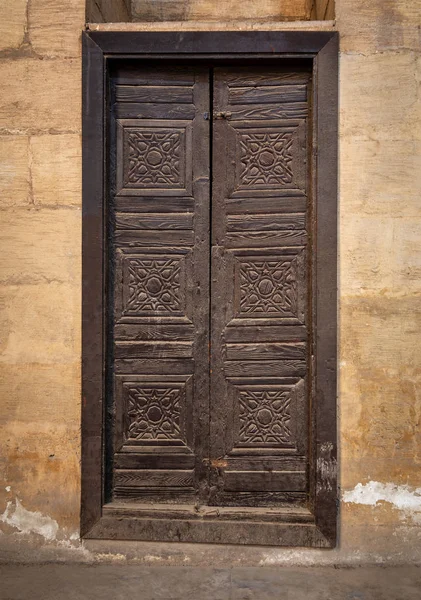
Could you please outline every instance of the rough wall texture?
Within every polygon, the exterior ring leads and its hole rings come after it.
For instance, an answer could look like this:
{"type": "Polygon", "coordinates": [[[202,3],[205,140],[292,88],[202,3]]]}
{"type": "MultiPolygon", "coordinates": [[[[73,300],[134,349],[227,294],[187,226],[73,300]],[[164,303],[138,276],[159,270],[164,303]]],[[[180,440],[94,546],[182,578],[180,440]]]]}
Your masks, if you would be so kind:
{"type": "Polygon", "coordinates": [[[86,0],[86,21],[98,23],[107,22],[126,22],[131,20],[131,0],[86,0]]]}
{"type": "MultiPolygon", "coordinates": [[[[17,531],[16,527],[6,523],[16,511],[16,498],[31,511],[43,513],[61,526],[56,536],[66,537],[77,531],[79,507],[80,419],[80,373],[81,151],[81,33],[85,18],[84,2],[80,0],[1,0],[0,5],[0,78],[2,91],[0,103],[0,204],[2,229],[0,256],[0,299],[1,309],[0,392],[2,408],[0,412],[0,513],[10,504],[2,519],[6,532],[17,531]]],[[[42,521],[41,516],[26,515],[21,509],[19,527],[33,532],[42,521]]]]}
{"type": "MultiPolygon", "coordinates": [[[[284,562],[391,560],[421,560],[421,400],[420,396],[421,274],[421,204],[421,169],[420,34],[421,4],[410,0],[336,0],[336,27],[341,34],[340,141],[340,378],[339,397],[342,501],[341,508],[340,548],[333,552],[213,548],[154,544],[125,547],[136,557],[183,564],[203,561],[272,564],[284,562]]],[[[30,541],[44,542],[43,556],[57,557],[57,540],[77,539],[79,504],[80,394],[80,37],[85,11],[83,0],[17,0],[13,3],[0,0],[0,76],[2,92],[0,103],[0,203],[3,229],[0,268],[2,315],[0,351],[2,409],[0,413],[0,520],[6,535],[0,537],[5,548],[20,540],[21,559],[30,541]]],[[[112,545],[102,543],[96,549],[114,553],[112,545]]],[[[233,25],[213,24],[214,28],[229,28],[233,25]]],[[[256,21],[249,28],[262,26],[256,21]]]]}
{"type": "Polygon", "coordinates": [[[341,439],[341,485],[344,492],[342,508],[342,544],[373,546],[386,557],[395,552],[420,554],[421,490],[421,416],[420,371],[421,357],[419,339],[421,328],[421,257],[419,249],[421,240],[421,158],[420,35],[421,5],[410,0],[338,0],[336,4],[337,27],[341,34],[340,167],[340,352],[341,359],[339,398],[341,439]]]}
{"type": "Polygon", "coordinates": [[[286,19],[310,19],[312,7],[312,0],[261,0],[257,11],[255,0],[214,0],[132,0],[131,14],[133,20],[146,22],[151,21],[214,21],[242,19],[258,20],[262,22],[286,19]]]}

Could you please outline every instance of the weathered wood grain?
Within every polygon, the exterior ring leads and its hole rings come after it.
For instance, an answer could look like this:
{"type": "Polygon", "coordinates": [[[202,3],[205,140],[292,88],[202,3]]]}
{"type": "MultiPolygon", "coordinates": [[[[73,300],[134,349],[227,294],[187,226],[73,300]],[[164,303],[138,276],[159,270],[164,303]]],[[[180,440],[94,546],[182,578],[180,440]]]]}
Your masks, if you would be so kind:
{"type": "Polygon", "coordinates": [[[117,500],[131,500],[139,502],[139,504],[154,502],[158,504],[163,505],[183,502],[187,504],[194,502],[196,492],[193,488],[172,486],[170,487],[158,486],[142,487],[136,486],[115,486],[114,491],[114,498],[117,500]]]}
{"type": "Polygon", "coordinates": [[[285,343],[231,343],[226,345],[226,354],[227,360],[270,360],[274,359],[285,360],[304,360],[306,357],[306,345],[302,343],[289,344],[285,343]]]}
{"type": "Polygon", "coordinates": [[[116,469],[115,474],[115,485],[123,487],[182,487],[192,487],[194,483],[194,470],[160,470],[144,469],[140,470],[116,469]]]}
{"type": "Polygon", "coordinates": [[[247,87],[229,88],[229,104],[259,104],[291,102],[306,102],[307,98],[307,85],[282,85],[280,86],[265,86],[247,87]]]}
{"type": "Polygon", "coordinates": [[[279,522],[312,523],[314,519],[310,511],[306,508],[298,506],[293,508],[288,507],[270,508],[249,508],[245,509],[241,507],[215,507],[184,505],[159,506],[151,504],[142,504],[141,508],[135,502],[120,502],[116,501],[104,506],[104,514],[108,516],[133,518],[156,519],[166,518],[170,520],[183,520],[187,519],[200,520],[211,520],[216,518],[222,521],[238,521],[279,522]]]}
{"type": "Polygon", "coordinates": [[[288,195],[284,197],[280,194],[273,197],[254,197],[228,198],[225,203],[227,213],[244,214],[258,214],[291,213],[306,212],[308,201],[302,192],[297,191],[295,196],[291,195],[292,191],[288,191],[288,195]]]}
{"type": "Polygon", "coordinates": [[[181,86],[160,86],[116,85],[115,97],[117,102],[160,103],[182,103],[193,104],[193,88],[181,86]]]}
{"type": "Polygon", "coordinates": [[[307,373],[309,331],[304,322],[309,299],[305,260],[309,204],[303,190],[307,189],[306,142],[306,121],[279,120],[286,115],[306,116],[308,112],[307,95],[309,72],[275,73],[268,69],[250,73],[229,68],[215,70],[214,113],[225,117],[214,120],[213,236],[212,271],[212,397],[211,428],[212,456],[219,456],[222,467],[211,468],[210,480],[212,485],[211,504],[221,505],[245,502],[248,507],[286,500],[270,494],[286,491],[298,494],[306,492],[308,485],[306,472],[307,452],[300,441],[304,429],[308,435],[308,423],[296,390],[299,380],[291,378],[307,373]],[[289,456],[292,474],[283,472],[275,461],[283,454],[289,456]],[[288,415],[288,426],[284,429],[281,421],[284,410],[288,415]],[[284,149],[288,155],[287,162],[278,163],[284,149]],[[241,118],[241,126],[232,123],[241,118]],[[234,464],[241,457],[244,462],[234,464]]]}
{"type": "Polygon", "coordinates": [[[271,213],[267,213],[262,215],[227,215],[227,227],[228,231],[265,231],[294,230],[305,230],[305,225],[306,217],[305,213],[291,213],[287,214],[271,213]]]}
{"type": "Polygon", "coordinates": [[[284,119],[305,119],[309,113],[309,109],[306,102],[293,102],[291,103],[285,102],[278,104],[268,104],[256,106],[239,106],[233,105],[230,109],[230,121],[259,120],[284,119]]]}
{"type": "Polygon", "coordinates": [[[275,375],[280,376],[304,376],[307,369],[306,360],[275,360],[255,361],[242,359],[242,361],[226,361],[224,364],[224,370],[227,377],[234,377],[248,375],[251,373],[256,376],[271,376],[275,375]]]}
{"type": "Polygon", "coordinates": [[[104,107],[103,91],[104,71],[105,66],[101,49],[84,34],[83,39],[84,64],[83,69],[83,126],[84,130],[83,143],[83,162],[82,185],[83,190],[82,275],[82,399],[81,407],[82,417],[81,512],[81,535],[85,535],[101,516],[103,492],[103,417],[105,394],[104,369],[104,316],[105,306],[103,272],[104,254],[106,250],[103,235],[105,224],[103,205],[104,199],[103,189],[105,160],[103,139],[104,107]]]}
{"type": "Polygon", "coordinates": [[[171,341],[137,342],[136,341],[124,342],[116,341],[114,351],[116,359],[123,358],[175,358],[184,357],[189,358],[193,356],[193,347],[191,342],[171,341]]]}
{"type": "Polygon", "coordinates": [[[196,111],[195,106],[187,103],[181,104],[158,103],[160,104],[125,101],[127,102],[117,103],[115,107],[115,112],[116,118],[123,119],[169,119],[176,120],[193,119],[196,111]]]}
{"type": "Polygon", "coordinates": [[[114,368],[115,374],[129,374],[133,373],[142,374],[155,374],[168,373],[180,375],[188,375],[194,373],[194,361],[191,359],[163,359],[158,361],[149,357],[145,359],[127,358],[115,359],[114,368]]]}
{"type": "Polygon", "coordinates": [[[277,231],[271,230],[257,231],[253,230],[229,232],[226,236],[226,244],[227,248],[241,248],[266,247],[293,246],[301,246],[307,242],[307,235],[306,231],[290,230],[284,230],[278,229],[277,231]]]}
{"type": "Polygon", "coordinates": [[[225,472],[225,490],[230,491],[288,491],[292,490],[297,491],[305,491],[307,486],[306,473],[295,471],[292,472],[271,470],[267,471],[245,471],[229,471],[225,472]]]}
{"type": "Polygon", "coordinates": [[[160,502],[191,502],[192,496],[205,487],[202,480],[208,476],[201,457],[207,452],[208,368],[208,286],[209,244],[206,234],[209,228],[209,123],[202,117],[210,107],[208,69],[187,67],[125,66],[114,66],[111,79],[112,92],[110,138],[110,179],[111,207],[108,220],[110,247],[109,285],[113,293],[108,341],[111,384],[114,389],[113,403],[108,410],[108,450],[107,477],[112,484],[113,497],[160,502]]]}
{"type": "Polygon", "coordinates": [[[253,67],[240,67],[235,71],[231,70],[227,70],[226,79],[229,88],[236,87],[276,86],[280,84],[307,84],[311,76],[310,72],[293,70],[285,70],[285,71],[265,69],[260,68],[255,70],[253,67]]]}
{"type": "Polygon", "coordinates": [[[296,471],[305,472],[307,465],[307,458],[304,456],[289,456],[287,453],[282,456],[262,456],[258,457],[254,456],[246,456],[230,457],[230,469],[233,471],[259,471],[263,472],[268,471],[296,471]]]}
{"type": "Polygon", "coordinates": [[[170,203],[166,197],[124,196],[118,196],[113,199],[113,205],[116,211],[150,213],[193,212],[194,208],[194,197],[172,197],[170,203]]]}
{"type": "Polygon", "coordinates": [[[166,88],[173,86],[193,86],[195,79],[195,73],[193,68],[186,66],[178,66],[174,65],[170,68],[166,68],[162,66],[151,66],[147,69],[137,66],[132,66],[128,64],[121,66],[112,73],[113,80],[114,84],[123,85],[148,86],[162,86],[166,88]]]}
{"type": "Polygon", "coordinates": [[[194,238],[193,231],[189,230],[173,231],[167,231],[164,237],[162,231],[158,230],[139,231],[137,230],[117,229],[114,236],[116,244],[123,247],[124,246],[142,248],[159,247],[164,248],[180,246],[192,246],[194,238]]]}
{"type": "Polygon", "coordinates": [[[224,491],[209,502],[210,506],[221,504],[227,507],[271,507],[280,507],[278,506],[289,507],[304,506],[307,501],[307,496],[306,492],[258,491],[235,492],[229,491],[224,491]]]}
{"type": "Polygon", "coordinates": [[[115,326],[114,331],[115,339],[120,341],[124,340],[139,341],[151,341],[155,340],[160,341],[193,341],[195,333],[195,329],[193,324],[187,324],[147,323],[143,324],[125,323],[120,323],[115,326]]]}
{"type": "Polygon", "coordinates": [[[234,342],[249,342],[253,343],[262,342],[279,342],[284,341],[293,343],[306,341],[308,336],[307,328],[305,326],[265,325],[262,326],[258,325],[245,325],[241,327],[229,326],[225,329],[225,340],[227,343],[234,342]]]}
{"type": "Polygon", "coordinates": [[[133,452],[129,453],[127,452],[116,453],[114,457],[114,465],[116,469],[129,469],[133,470],[146,469],[177,469],[190,470],[194,469],[195,463],[195,458],[193,454],[176,454],[173,449],[170,455],[161,452],[154,454],[137,453],[133,452]]]}
{"type": "Polygon", "coordinates": [[[157,213],[142,214],[130,213],[117,213],[115,216],[115,225],[116,229],[133,230],[189,230],[193,229],[193,213],[171,213],[167,214],[157,213]]]}
{"type": "MultiPolygon", "coordinates": [[[[295,547],[304,546],[325,548],[330,546],[329,542],[312,523],[303,523],[299,524],[280,522],[255,522],[245,521],[228,524],[222,520],[215,519],[203,522],[189,519],[174,521],[163,519],[122,518],[113,516],[104,518],[86,535],[87,539],[92,538],[136,540],[158,540],[170,542],[208,543],[220,543],[224,541],[233,544],[295,547]]],[[[274,505],[286,500],[284,495],[273,493],[271,497],[274,505]]],[[[305,498],[305,494],[300,495],[289,495],[292,501],[305,498]]],[[[237,501],[234,495],[233,502],[237,501]]]]}

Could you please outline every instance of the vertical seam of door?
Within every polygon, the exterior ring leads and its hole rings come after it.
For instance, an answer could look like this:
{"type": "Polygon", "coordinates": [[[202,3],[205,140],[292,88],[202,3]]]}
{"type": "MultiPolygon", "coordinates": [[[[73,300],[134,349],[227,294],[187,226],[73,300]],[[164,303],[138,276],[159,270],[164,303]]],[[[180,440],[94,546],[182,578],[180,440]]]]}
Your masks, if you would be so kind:
{"type": "MultiPolygon", "coordinates": [[[[214,87],[214,69],[212,66],[209,71],[209,126],[210,130],[209,141],[209,226],[209,295],[208,309],[209,311],[208,320],[208,341],[209,339],[208,348],[209,388],[209,398],[208,443],[209,454],[211,455],[211,447],[212,443],[211,434],[211,420],[212,416],[211,412],[212,404],[211,400],[212,396],[211,356],[212,350],[211,341],[212,343],[212,239],[213,231],[212,227],[213,217],[213,133],[214,87]]],[[[210,482],[209,479],[210,472],[208,472],[208,486],[210,482]]]]}

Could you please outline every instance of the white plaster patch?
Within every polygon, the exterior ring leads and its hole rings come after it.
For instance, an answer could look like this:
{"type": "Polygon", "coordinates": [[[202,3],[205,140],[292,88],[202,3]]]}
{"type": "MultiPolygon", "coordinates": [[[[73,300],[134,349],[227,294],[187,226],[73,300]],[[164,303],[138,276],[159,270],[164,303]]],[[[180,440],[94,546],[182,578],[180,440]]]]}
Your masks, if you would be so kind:
{"type": "Polygon", "coordinates": [[[326,442],[320,445],[320,456],[317,460],[317,470],[320,476],[317,483],[317,491],[332,491],[332,481],[336,478],[337,468],[337,463],[336,459],[331,457],[331,454],[334,448],[333,444],[330,442],[326,442]]]}
{"type": "Polygon", "coordinates": [[[6,486],[5,488],[6,492],[10,492],[11,490],[11,486],[6,486]]]}
{"type": "Polygon", "coordinates": [[[150,562],[162,562],[163,558],[164,557],[153,555],[147,554],[146,556],[145,554],[144,560],[150,562]]]}
{"type": "Polygon", "coordinates": [[[356,485],[354,489],[343,493],[343,501],[347,503],[352,503],[373,506],[382,501],[390,503],[396,508],[404,513],[403,518],[410,517],[421,523],[421,488],[412,488],[407,485],[403,485],[399,486],[392,483],[383,483],[375,481],[371,481],[364,485],[360,483],[356,485]]]}
{"type": "Polygon", "coordinates": [[[126,561],[127,559],[126,555],[119,553],[95,553],[95,558],[97,562],[105,561],[122,562],[126,561]]]}
{"type": "Polygon", "coordinates": [[[332,490],[332,478],[336,476],[336,461],[332,460],[326,460],[323,458],[319,458],[317,461],[317,469],[320,475],[320,481],[318,481],[317,486],[319,491],[323,490],[330,491],[332,490]]]}
{"type": "Polygon", "coordinates": [[[17,497],[14,502],[12,501],[7,502],[6,508],[4,512],[0,517],[0,521],[18,529],[20,533],[28,534],[33,533],[39,534],[46,540],[51,541],[56,539],[59,528],[58,523],[53,519],[37,511],[30,511],[24,508],[17,497]]]}

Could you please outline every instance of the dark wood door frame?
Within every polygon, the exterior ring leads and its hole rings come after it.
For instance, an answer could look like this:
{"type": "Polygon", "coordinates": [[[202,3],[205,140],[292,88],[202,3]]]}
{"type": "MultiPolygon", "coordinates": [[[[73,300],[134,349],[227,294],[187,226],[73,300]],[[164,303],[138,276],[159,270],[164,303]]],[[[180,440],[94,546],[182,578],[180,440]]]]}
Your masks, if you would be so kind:
{"type": "Polygon", "coordinates": [[[337,118],[338,96],[338,34],[334,32],[261,32],[91,32],[83,34],[83,231],[82,400],[82,480],[81,535],[86,538],[140,539],[189,542],[238,543],[289,546],[313,546],[330,548],[336,546],[337,518],[336,363],[337,351],[337,118]],[[309,507],[313,519],[300,519],[300,515],[279,512],[274,520],[265,518],[265,522],[240,519],[229,512],[215,517],[215,509],[195,516],[194,512],[177,515],[167,506],[167,518],[146,511],[141,515],[128,511],[117,514],[104,510],[104,444],[103,433],[106,387],[105,367],[106,345],[105,329],[106,249],[105,227],[107,74],[109,62],[120,58],[188,60],[233,61],[252,59],[264,65],[269,61],[302,58],[311,60],[313,65],[312,165],[312,191],[314,211],[313,312],[313,382],[311,400],[311,450],[309,507]]]}

